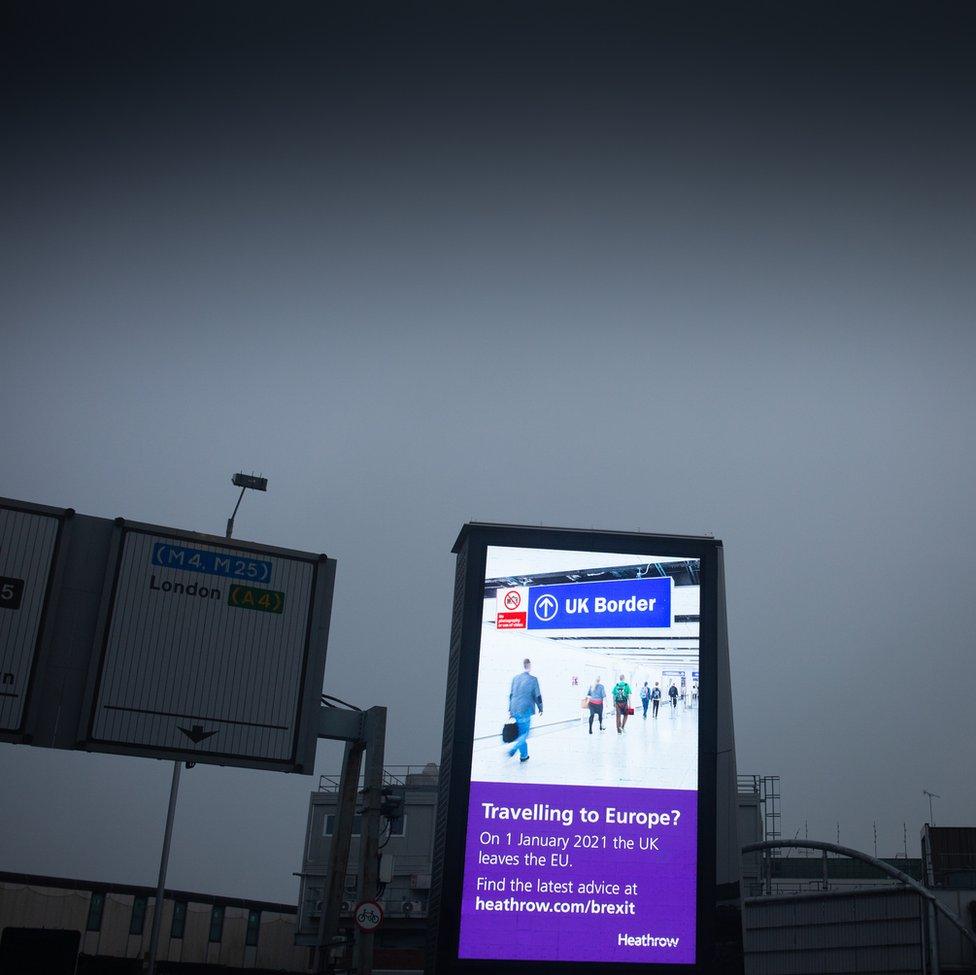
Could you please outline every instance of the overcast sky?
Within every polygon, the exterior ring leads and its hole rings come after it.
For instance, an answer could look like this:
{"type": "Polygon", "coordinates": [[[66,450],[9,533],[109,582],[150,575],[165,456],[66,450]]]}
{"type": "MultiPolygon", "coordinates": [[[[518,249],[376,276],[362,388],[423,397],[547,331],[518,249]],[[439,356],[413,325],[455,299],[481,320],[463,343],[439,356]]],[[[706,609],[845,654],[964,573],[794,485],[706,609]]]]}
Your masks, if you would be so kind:
{"type": "MultiPolygon", "coordinates": [[[[976,824],[974,526],[976,97],[973,29],[940,6],[809,5],[682,15],[680,6],[594,4],[491,6],[447,15],[426,7],[282,17],[276,5],[148,23],[107,7],[71,18],[8,7],[3,64],[0,266],[0,495],[220,534],[236,498],[228,477],[239,468],[266,473],[270,491],[246,497],[235,526],[239,538],[331,554],[339,563],[325,690],[360,704],[389,706],[389,763],[438,760],[453,586],[452,542],[465,519],[715,535],[725,541],[738,769],[782,776],[783,831],[850,844],[889,855],[916,847],[932,789],[939,824],[976,824]]],[[[0,869],[131,883],[154,883],[169,783],[168,763],[0,745],[0,869]]],[[[173,887],[295,902],[311,778],[198,766],[184,774],[169,879],[173,887]]],[[[317,771],[337,770],[339,749],[321,744],[317,771]]]]}

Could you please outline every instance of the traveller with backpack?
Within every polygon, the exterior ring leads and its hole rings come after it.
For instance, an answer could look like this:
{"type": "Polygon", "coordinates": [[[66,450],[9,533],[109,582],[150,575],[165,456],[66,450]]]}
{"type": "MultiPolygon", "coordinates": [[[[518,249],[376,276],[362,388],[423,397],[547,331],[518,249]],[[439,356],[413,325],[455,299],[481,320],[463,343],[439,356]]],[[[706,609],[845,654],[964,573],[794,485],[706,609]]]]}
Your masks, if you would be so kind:
{"type": "Polygon", "coordinates": [[[614,702],[616,727],[618,734],[622,734],[630,711],[631,686],[625,681],[625,675],[621,674],[619,681],[613,688],[611,693],[614,702]]]}
{"type": "Polygon", "coordinates": [[[658,681],[656,682],[654,688],[651,692],[651,699],[653,706],[652,713],[652,717],[656,719],[658,716],[659,707],[662,696],[658,681]]]}

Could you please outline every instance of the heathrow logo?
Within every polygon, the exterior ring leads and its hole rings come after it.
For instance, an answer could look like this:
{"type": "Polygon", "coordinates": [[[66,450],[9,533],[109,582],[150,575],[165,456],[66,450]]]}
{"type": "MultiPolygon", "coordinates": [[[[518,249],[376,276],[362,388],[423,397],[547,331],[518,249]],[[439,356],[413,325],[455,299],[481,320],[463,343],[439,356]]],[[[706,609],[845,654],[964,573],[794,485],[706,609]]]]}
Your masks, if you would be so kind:
{"type": "Polygon", "coordinates": [[[536,600],[533,606],[534,615],[542,622],[549,622],[556,616],[559,607],[558,600],[549,593],[545,593],[536,600]]]}

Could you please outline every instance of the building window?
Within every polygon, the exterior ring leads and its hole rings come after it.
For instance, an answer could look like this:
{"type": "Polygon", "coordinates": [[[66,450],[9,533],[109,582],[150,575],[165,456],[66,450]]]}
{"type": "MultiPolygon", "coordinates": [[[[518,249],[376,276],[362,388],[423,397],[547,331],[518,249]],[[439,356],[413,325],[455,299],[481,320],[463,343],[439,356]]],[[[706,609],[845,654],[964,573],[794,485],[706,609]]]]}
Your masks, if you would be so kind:
{"type": "Polygon", "coordinates": [[[392,820],[389,835],[394,836],[401,837],[405,835],[406,814],[403,814],[392,820]]]}
{"type": "Polygon", "coordinates": [[[215,905],[212,909],[210,925],[209,938],[209,943],[221,943],[224,918],[224,907],[215,905]]]}
{"type": "Polygon", "coordinates": [[[105,894],[93,892],[90,897],[90,902],[88,916],[86,926],[86,931],[96,932],[100,932],[105,899],[105,894]]]}
{"type": "Polygon", "coordinates": [[[147,897],[143,896],[136,896],[133,901],[130,922],[129,934],[141,936],[143,932],[146,912],[147,908],[147,897]]]}
{"type": "MultiPolygon", "coordinates": [[[[330,814],[325,817],[324,831],[323,835],[328,836],[334,835],[336,820],[336,816],[330,814]]],[[[353,818],[352,836],[360,836],[362,818],[360,814],[356,814],[353,818]]]]}
{"type": "Polygon", "coordinates": [[[171,928],[170,937],[176,939],[182,939],[184,935],[187,909],[187,902],[177,901],[174,904],[171,928]]]}
{"type": "Polygon", "coordinates": [[[323,888],[309,885],[305,888],[303,909],[306,917],[309,921],[314,921],[320,917],[322,908],[323,888]]]}
{"type": "MultiPolygon", "coordinates": [[[[404,836],[406,815],[401,815],[392,821],[390,832],[389,836],[404,836]]],[[[336,815],[326,815],[323,833],[324,836],[330,836],[334,835],[336,815]]],[[[360,836],[361,832],[361,825],[362,817],[358,813],[353,819],[352,836],[360,836]]],[[[383,824],[381,820],[381,835],[383,832],[383,824]]]]}
{"type": "Polygon", "coordinates": [[[259,938],[261,919],[261,911],[251,909],[248,914],[246,933],[246,946],[257,946],[259,938]]]}

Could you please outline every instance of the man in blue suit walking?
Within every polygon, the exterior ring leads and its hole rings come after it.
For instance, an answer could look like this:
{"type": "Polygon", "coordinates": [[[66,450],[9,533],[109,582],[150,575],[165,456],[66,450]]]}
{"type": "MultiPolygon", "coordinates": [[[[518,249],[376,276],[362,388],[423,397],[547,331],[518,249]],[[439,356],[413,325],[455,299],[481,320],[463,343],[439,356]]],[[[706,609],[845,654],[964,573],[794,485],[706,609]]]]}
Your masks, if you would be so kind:
{"type": "Polygon", "coordinates": [[[530,730],[532,716],[537,708],[541,716],[543,708],[540,686],[537,678],[530,673],[531,661],[527,657],[523,662],[524,670],[513,678],[509,698],[509,713],[516,720],[519,736],[509,750],[508,755],[513,757],[517,750],[520,754],[520,761],[524,763],[529,759],[526,740],[530,730]]]}

